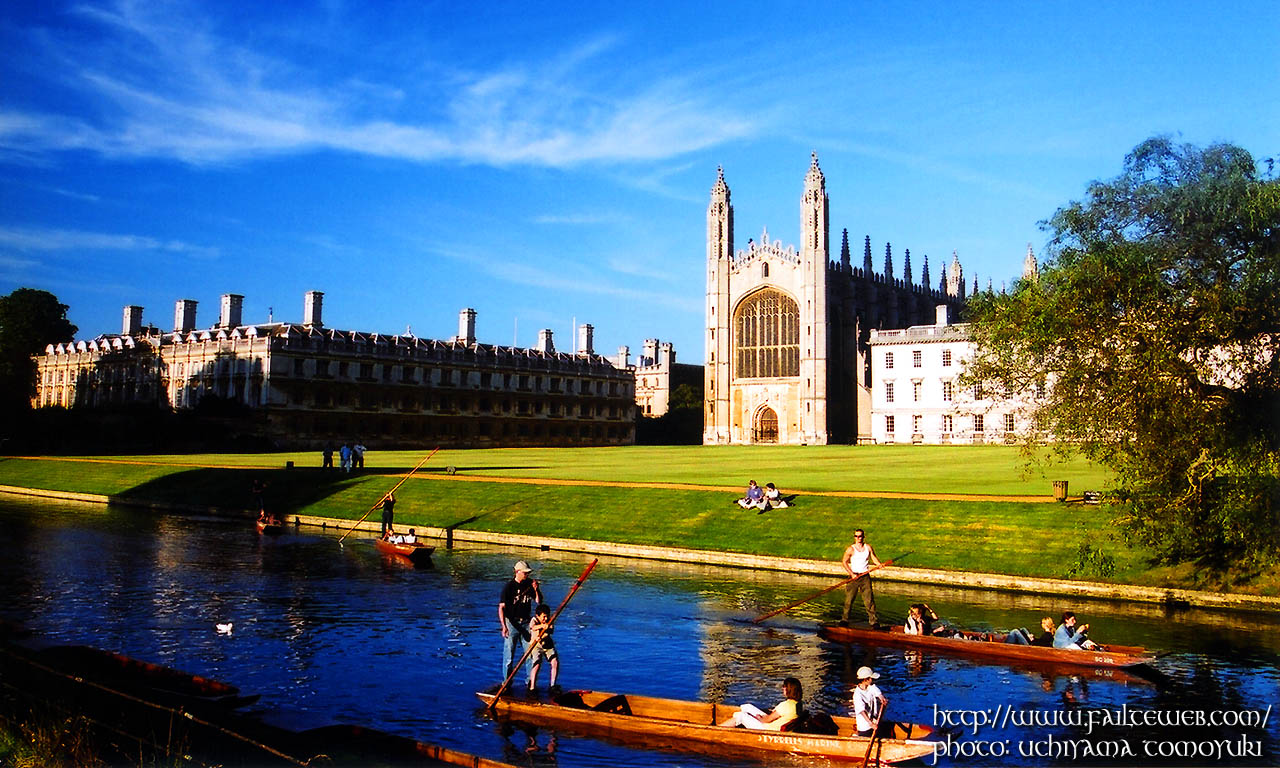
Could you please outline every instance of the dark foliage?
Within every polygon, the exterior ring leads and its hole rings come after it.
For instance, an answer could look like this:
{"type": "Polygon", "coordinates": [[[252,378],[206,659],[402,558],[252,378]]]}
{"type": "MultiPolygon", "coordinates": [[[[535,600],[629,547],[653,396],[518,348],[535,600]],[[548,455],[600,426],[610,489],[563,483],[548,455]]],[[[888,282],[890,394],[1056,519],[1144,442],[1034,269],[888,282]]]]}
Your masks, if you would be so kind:
{"type": "Polygon", "coordinates": [[[1047,394],[1033,416],[1038,430],[1028,438],[1031,446],[1052,434],[1060,449],[1076,449],[1116,470],[1116,484],[1109,496],[1124,531],[1155,550],[1163,562],[1195,560],[1214,567],[1275,562],[1280,532],[1280,180],[1260,174],[1250,153],[1229,144],[1200,148],[1152,138],[1132,151],[1119,178],[1090,185],[1086,199],[1061,208],[1046,224],[1052,235],[1050,258],[1037,281],[1020,281],[1009,295],[980,294],[970,302],[978,351],[966,379],[1024,398],[1042,387],[1047,394]]]}

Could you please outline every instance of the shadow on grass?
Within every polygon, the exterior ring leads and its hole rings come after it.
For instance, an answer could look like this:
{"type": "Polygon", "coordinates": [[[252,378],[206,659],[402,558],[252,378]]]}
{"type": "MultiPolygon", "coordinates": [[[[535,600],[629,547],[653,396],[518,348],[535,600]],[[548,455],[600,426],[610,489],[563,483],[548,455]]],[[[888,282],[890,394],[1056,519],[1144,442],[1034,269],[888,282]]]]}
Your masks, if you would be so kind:
{"type": "Polygon", "coordinates": [[[147,481],[114,495],[114,499],[215,507],[227,509],[243,509],[252,514],[257,511],[252,488],[255,481],[265,482],[264,505],[269,511],[281,514],[293,514],[372,478],[387,478],[369,491],[370,506],[378,501],[380,493],[384,492],[411,468],[380,467],[352,473],[314,468],[272,469],[253,468],[235,469],[214,468],[181,470],[147,481]]]}

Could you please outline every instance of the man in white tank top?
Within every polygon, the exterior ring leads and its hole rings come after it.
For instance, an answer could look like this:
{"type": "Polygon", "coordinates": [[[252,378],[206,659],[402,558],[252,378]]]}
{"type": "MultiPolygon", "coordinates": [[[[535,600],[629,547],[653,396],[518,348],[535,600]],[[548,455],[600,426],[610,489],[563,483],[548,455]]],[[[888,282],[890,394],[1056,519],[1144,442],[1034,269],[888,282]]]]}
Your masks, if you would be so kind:
{"type": "Polygon", "coordinates": [[[865,540],[865,532],[861,529],[856,529],[854,533],[855,541],[846,550],[843,557],[842,564],[851,577],[858,577],[846,586],[846,594],[841,623],[847,625],[849,617],[849,610],[855,594],[860,594],[867,613],[868,621],[873,627],[878,625],[874,595],[870,576],[867,572],[870,567],[882,564],[871,546],[865,540]]]}

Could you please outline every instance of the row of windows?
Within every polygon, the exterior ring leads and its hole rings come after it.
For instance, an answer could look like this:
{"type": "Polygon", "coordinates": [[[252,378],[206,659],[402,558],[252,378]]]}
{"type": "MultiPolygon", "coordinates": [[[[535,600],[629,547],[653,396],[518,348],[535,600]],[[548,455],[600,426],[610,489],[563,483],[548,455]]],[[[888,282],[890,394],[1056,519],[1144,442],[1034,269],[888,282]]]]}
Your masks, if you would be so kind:
{"type": "MultiPolygon", "coordinates": [[[[546,391],[554,393],[589,394],[619,396],[621,383],[624,387],[627,382],[591,380],[506,373],[479,372],[441,368],[400,366],[399,377],[401,383],[432,383],[433,377],[440,386],[467,386],[473,384],[485,389],[498,388],[510,390],[546,391]]],[[[337,378],[350,378],[352,374],[361,379],[375,379],[375,371],[372,363],[357,363],[316,361],[316,376],[331,377],[336,369],[337,378]]],[[[306,359],[294,358],[292,364],[292,374],[300,378],[306,375],[306,359]]],[[[388,383],[396,380],[395,367],[383,364],[379,373],[382,381],[388,383]]]]}
{"type": "MultiPolygon", "coordinates": [[[[912,350],[912,367],[917,368],[923,367],[923,354],[921,350],[912,350]]],[[[941,353],[942,367],[951,367],[953,358],[951,349],[943,349],[941,353]]],[[[885,369],[891,369],[895,368],[894,355],[892,351],[885,352],[884,365],[885,369]]]]}
{"type": "MultiPolygon", "coordinates": [[[[949,403],[954,399],[955,385],[953,381],[942,381],[942,400],[949,403]]],[[[923,389],[923,381],[912,381],[912,402],[921,402],[923,389]]],[[[890,403],[895,402],[896,394],[895,382],[885,382],[885,402],[890,403]]],[[[981,399],[982,395],[981,385],[973,387],[974,399],[981,399]]]]}
{"type": "MultiPolygon", "coordinates": [[[[955,418],[952,414],[944,414],[941,418],[941,430],[945,435],[954,432],[955,418]]],[[[981,434],[986,428],[985,418],[983,414],[972,414],[972,432],[981,434]]],[[[1003,415],[1003,428],[1006,433],[1015,431],[1016,422],[1014,414],[1008,413],[1003,415]]],[[[911,432],[919,434],[921,430],[923,415],[916,414],[911,416],[911,432]]],[[[885,415],[885,430],[887,434],[895,434],[896,420],[894,415],[885,415]]]]}

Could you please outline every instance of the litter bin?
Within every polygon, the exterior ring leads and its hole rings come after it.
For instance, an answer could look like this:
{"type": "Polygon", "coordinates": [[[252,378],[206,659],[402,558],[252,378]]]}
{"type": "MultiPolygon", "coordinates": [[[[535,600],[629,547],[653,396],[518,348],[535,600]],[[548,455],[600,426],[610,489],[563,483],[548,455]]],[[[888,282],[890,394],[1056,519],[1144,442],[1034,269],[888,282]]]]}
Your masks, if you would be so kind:
{"type": "Polygon", "coordinates": [[[1053,481],[1053,496],[1056,501],[1065,502],[1067,498],[1068,488],[1068,481],[1063,480],[1061,481],[1053,481]]]}

